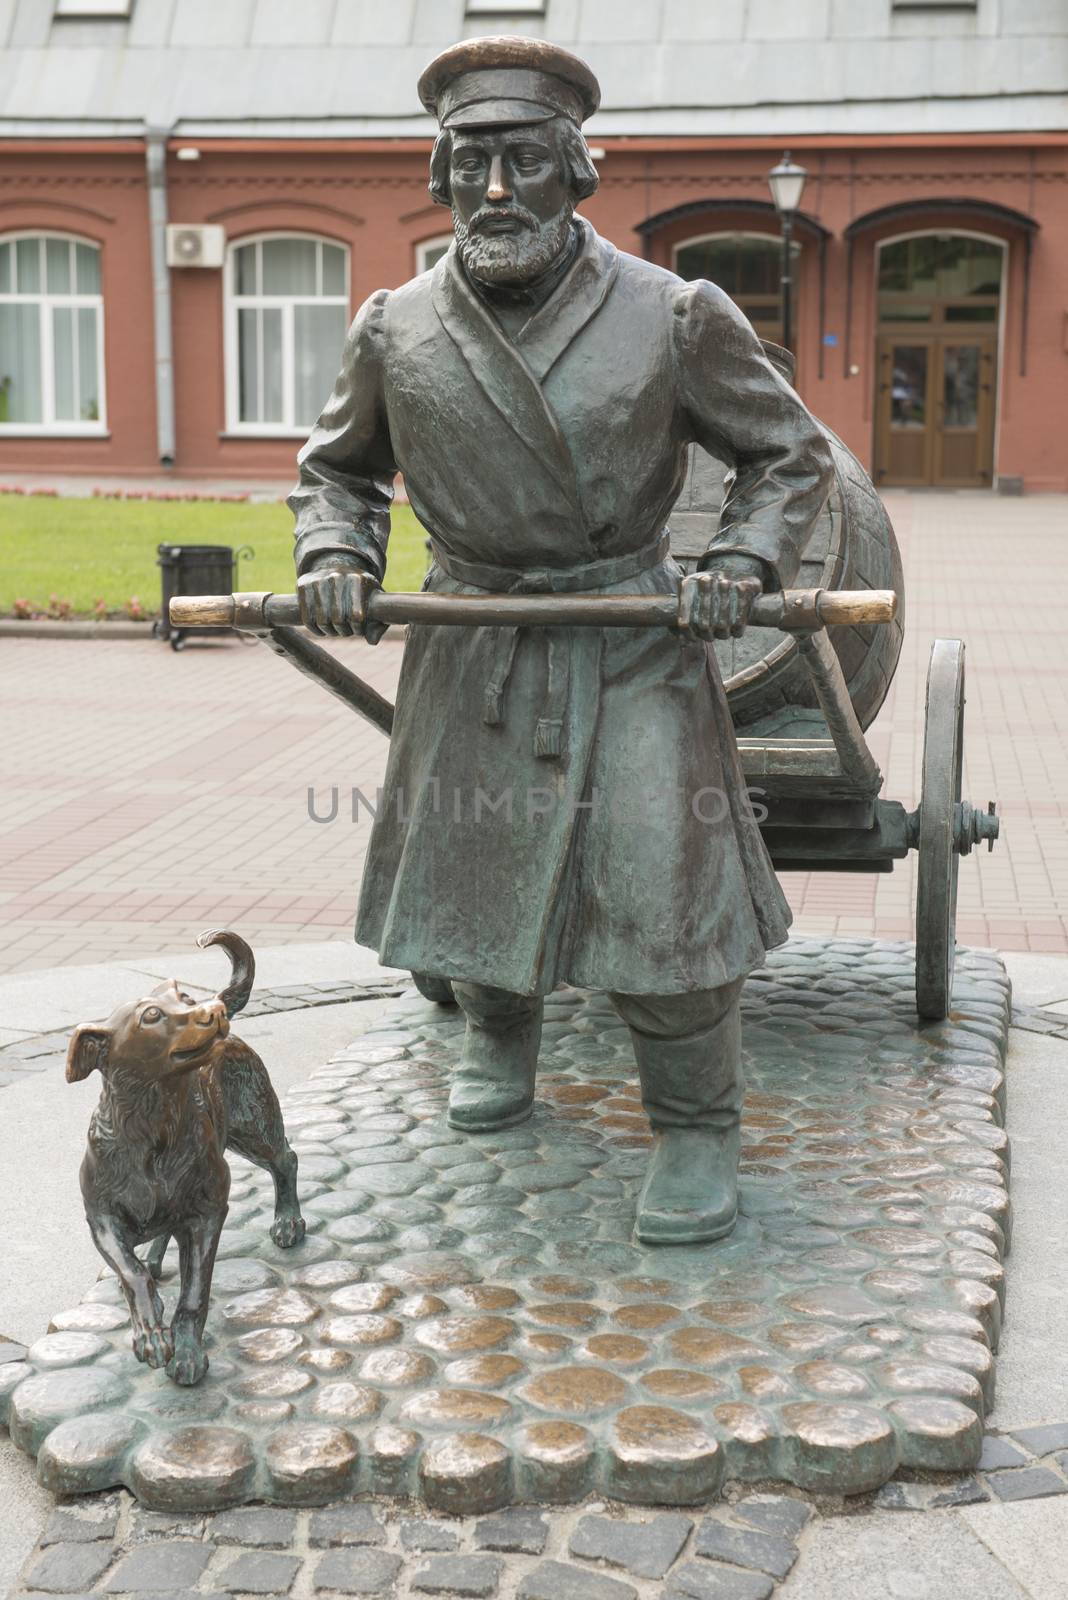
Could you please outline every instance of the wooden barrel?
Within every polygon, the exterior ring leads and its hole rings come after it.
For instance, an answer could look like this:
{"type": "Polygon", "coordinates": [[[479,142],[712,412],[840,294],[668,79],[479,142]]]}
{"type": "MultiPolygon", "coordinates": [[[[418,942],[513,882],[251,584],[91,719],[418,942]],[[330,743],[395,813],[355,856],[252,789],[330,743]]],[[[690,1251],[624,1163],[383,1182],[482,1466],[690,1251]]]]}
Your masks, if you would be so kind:
{"type": "MultiPolygon", "coordinates": [[[[811,533],[794,586],[845,589],[893,589],[898,595],[898,611],[894,623],[831,628],[828,633],[841,662],[853,705],[863,729],[872,723],[883,701],[897,665],[903,636],[904,600],[901,560],[891,522],[865,470],[838,437],[820,423],[831,447],[836,477],[829,498],[811,533]]],[[[822,721],[806,670],[793,639],[774,629],[748,628],[741,639],[718,642],[715,647],[734,721],[750,737],[818,736],[822,721]]],[[[684,487],[669,521],[672,554],[688,569],[707,548],[718,523],[724,493],[725,465],[694,445],[684,487]]],[[[776,345],[764,344],[768,357],[789,382],[793,375],[793,357],[776,345]]]]}

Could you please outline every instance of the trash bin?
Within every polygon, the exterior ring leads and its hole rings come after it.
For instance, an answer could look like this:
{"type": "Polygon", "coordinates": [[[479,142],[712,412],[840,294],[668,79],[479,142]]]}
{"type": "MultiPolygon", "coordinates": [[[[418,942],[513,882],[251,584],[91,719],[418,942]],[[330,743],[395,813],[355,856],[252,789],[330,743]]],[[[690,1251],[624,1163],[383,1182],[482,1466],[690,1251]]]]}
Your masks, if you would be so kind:
{"type": "MultiPolygon", "coordinates": [[[[169,603],[172,597],[206,594],[228,594],[234,592],[237,559],[252,552],[244,546],[236,555],[232,547],[220,545],[175,544],[159,543],[157,563],[161,570],[162,590],[161,616],[154,629],[155,635],[170,642],[172,649],[179,650],[184,647],[186,631],[172,628],[169,619],[169,603]]],[[[197,628],[197,637],[232,633],[230,628],[197,628]]]]}

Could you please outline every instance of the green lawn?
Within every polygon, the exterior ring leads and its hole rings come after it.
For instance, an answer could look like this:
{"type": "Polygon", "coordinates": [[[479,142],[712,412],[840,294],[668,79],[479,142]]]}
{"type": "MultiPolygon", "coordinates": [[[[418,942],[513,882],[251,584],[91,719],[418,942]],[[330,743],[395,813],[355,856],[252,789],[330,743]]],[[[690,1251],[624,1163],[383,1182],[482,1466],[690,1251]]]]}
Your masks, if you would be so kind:
{"type": "MultiPolygon", "coordinates": [[[[240,562],[235,585],[241,589],[292,592],[294,585],[292,515],[283,504],[179,503],[0,495],[0,616],[11,617],[15,600],[27,600],[34,612],[47,613],[52,596],[69,603],[72,615],[90,615],[102,599],[109,613],[124,614],[130,597],[138,597],[146,614],[157,614],[160,606],[160,573],[156,564],[158,543],[215,543],[251,547],[255,554],[240,562]]],[[[425,534],[407,505],[394,507],[386,586],[394,591],[419,589],[427,567],[425,534]]]]}

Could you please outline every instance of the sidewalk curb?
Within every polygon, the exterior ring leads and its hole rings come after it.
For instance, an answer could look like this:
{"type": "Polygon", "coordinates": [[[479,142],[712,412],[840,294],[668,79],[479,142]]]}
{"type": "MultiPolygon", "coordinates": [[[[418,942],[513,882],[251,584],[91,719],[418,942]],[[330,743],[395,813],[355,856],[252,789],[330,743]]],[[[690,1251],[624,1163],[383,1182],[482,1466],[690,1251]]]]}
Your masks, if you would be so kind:
{"type": "Polygon", "coordinates": [[[89,620],[68,621],[0,619],[0,638],[22,637],[83,639],[134,639],[147,640],[153,637],[154,622],[138,622],[128,621],[100,622],[89,620]]]}

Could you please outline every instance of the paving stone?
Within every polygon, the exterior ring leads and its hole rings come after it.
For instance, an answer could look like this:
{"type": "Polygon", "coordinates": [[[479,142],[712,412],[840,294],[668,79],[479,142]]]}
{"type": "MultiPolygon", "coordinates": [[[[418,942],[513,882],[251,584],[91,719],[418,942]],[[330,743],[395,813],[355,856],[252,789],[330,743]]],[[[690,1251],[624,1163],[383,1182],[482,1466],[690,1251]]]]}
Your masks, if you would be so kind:
{"type": "Polygon", "coordinates": [[[211,1521],[210,1536],[216,1543],[263,1547],[285,1548],[293,1542],[298,1519],[294,1512],[272,1507],[245,1507],[217,1514],[211,1521]]]}
{"type": "Polygon", "coordinates": [[[640,1523],[596,1515],[584,1516],[572,1533],[569,1543],[569,1554],[587,1560],[602,1560],[626,1570],[635,1576],[654,1579],[663,1577],[681,1553],[693,1527],[692,1519],[684,1516],[665,1513],[640,1523]]]}
{"type": "Polygon", "coordinates": [[[1068,1422],[1012,1430],[1012,1437],[1027,1450],[1037,1456],[1045,1455],[1057,1450],[1068,1449],[1068,1422]]]}
{"type": "Polygon", "coordinates": [[[169,1540],[139,1546],[124,1556],[103,1586],[107,1592],[163,1592],[195,1587],[215,1551],[214,1544],[169,1540]]]}
{"type": "Polygon", "coordinates": [[[72,1594],[92,1587],[112,1562],[115,1552],[110,1543],[63,1543],[52,1545],[37,1559],[27,1577],[28,1586],[49,1594],[72,1594]]]}
{"type": "Polygon", "coordinates": [[[199,1538],[205,1529],[205,1518],[185,1516],[175,1513],[152,1511],[135,1504],[131,1509],[128,1537],[130,1544],[170,1537],[199,1538]]]}
{"type": "Polygon", "coordinates": [[[672,1572],[662,1600],[770,1600],[775,1588],[773,1580],[766,1575],[728,1566],[722,1566],[709,1562],[690,1562],[672,1572]]]}
{"type": "Polygon", "coordinates": [[[447,1594],[480,1600],[497,1594],[503,1564],[494,1556],[486,1554],[441,1554],[432,1556],[411,1578],[412,1590],[433,1594],[447,1594]]]}
{"type": "Polygon", "coordinates": [[[544,1515],[538,1509],[531,1507],[513,1507],[478,1521],[474,1531],[475,1547],[486,1550],[533,1555],[541,1555],[548,1539],[549,1527],[544,1515]]]}
{"type": "Polygon", "coordinates": [[[796,1539],[815,1513],[808,1502],[788,1496],[749,1497],[737,1503],[732,1509],[735,1515],[755,1527],[767,1532],[778,1534],[787,1539],[796,1539]]]}
{"type": "Polygon", "coordinates": [[[354,1550],[333,1550],[320,1559],[315,1569],[313,1585],[316,1590],[335,1590],[344,1594],[365,1595],[380,1595],[390,1593],[402,1566],[402,1556],[391,1552],[371,1549],[354,1550]]]}
{"type": "Polygon", "coordinates": [[[301,1566],[300,1557],[257,1550],[243,1552],[230,1560],[213,1574],[213,1580],[232,1593],[271,1594],[287,1594],[301,1566]]]}
{"type": "Polygon", "coordinates": [[[402,1548],[408,1551],[423,1553],[456,1551],[460,1542],[459,1536],[454,1530],[439,1522],[423,1521],[411,1521],[400,1524],[399,1536],[402,1548]]]}
{"type": "Polygon", "coordinates": [[[311,1514],[309,1529],[309,1544],[313,1547],[324,1547],[358,1545],[375,1545],[385,1543],[386,1529],[370,1506],[355,1504],[324,1508],[311,1514]]]}
{"type": "Polygon", "coordinates": [[[931,1509],[944,1509],[986,1502],[990,1498],[985,1488],[973,1477],[968,1477],[944,1488],[934,1485],[930,1503],[931,1509]]]}
{"type": "Polygon", "coordinates": [[[544,1562],[522,1578],[516,1592],[517,1600],[638,1600],[638,1592],[628,1583],[596,1572],[553,1560],[544,1562]]]}
{"type": "Polygon", "coordinates": [[[981,1456],[977,1465],[980,1471],[990,1472],[1005,1468],[1012,1468],[1025,1465],[1029,1459],[1028,1455],[1009,1438],[997,1435],[988,1434],[984,1437],[981,1456]]]}
{"type": "Polygon", "coordinates": [[[1068,1493],[1068,1481],[1047,1467],[1037,1466],[997,1472],[988,1475],[987,1482],[995,1497],[1002,1501],[1018,1501],[1068,1493]]]}
{"type": "Polygon", "coordinates": [[[118,1510],[113,1508],[105,1509],[102,1514],[93,1516],[90,1507],[74,1509],[61,1507],[54,1510],[41,1536],[40,1544],[45,1547],[59,1543],[72,1543],[89,1542],[113,1538],[118,1522],[118,1510]]]}
{"type": "Polygon", "coordinates": [[[780,1580],[785,1577],[797,1559],[797,1548],[794,1542],[777,1534],[731,1526],[726,1520],[714,1515],[701,1523],[696,1536],[694,1550],[700,1556],[767,1573],[780,1580]]]}

